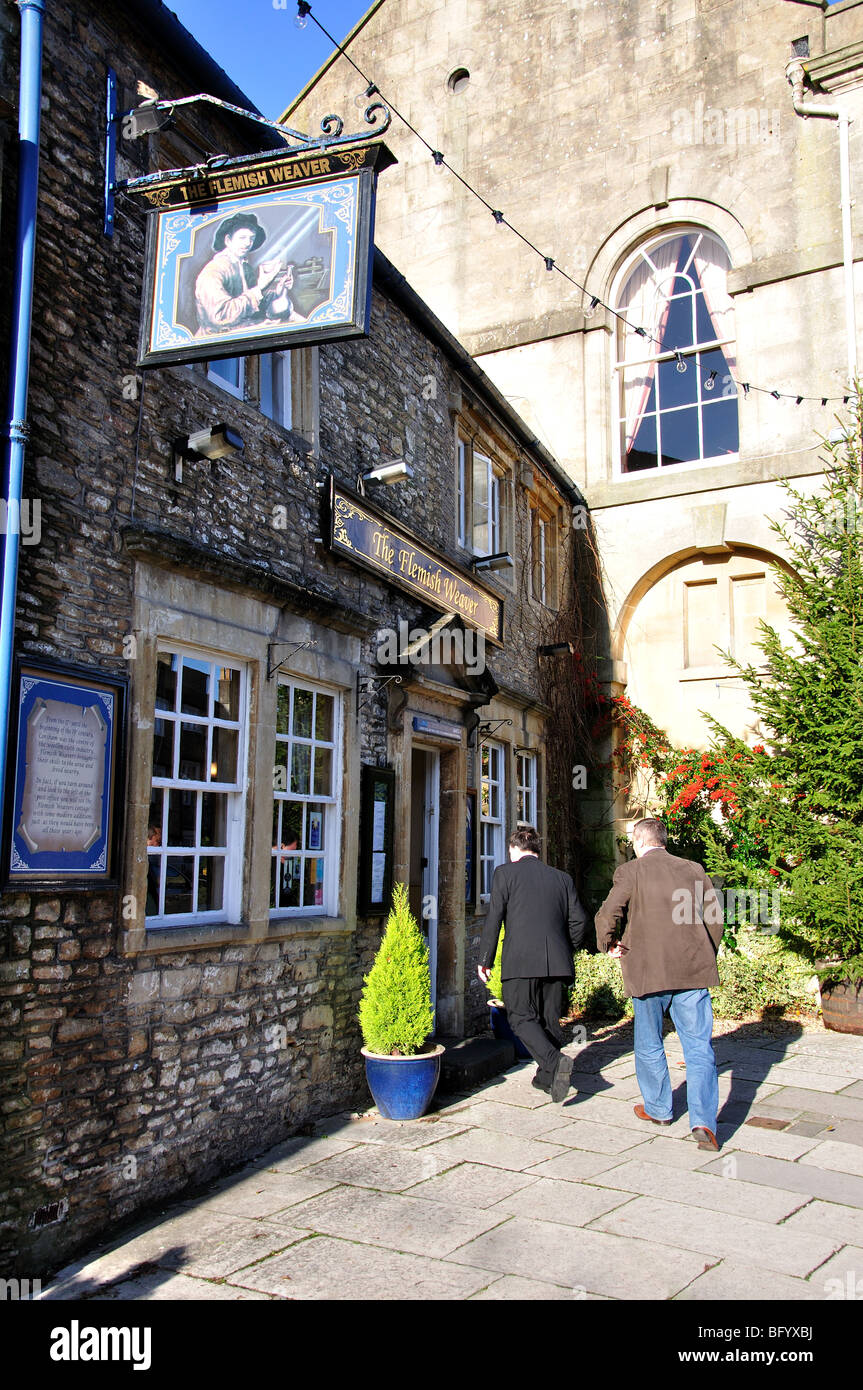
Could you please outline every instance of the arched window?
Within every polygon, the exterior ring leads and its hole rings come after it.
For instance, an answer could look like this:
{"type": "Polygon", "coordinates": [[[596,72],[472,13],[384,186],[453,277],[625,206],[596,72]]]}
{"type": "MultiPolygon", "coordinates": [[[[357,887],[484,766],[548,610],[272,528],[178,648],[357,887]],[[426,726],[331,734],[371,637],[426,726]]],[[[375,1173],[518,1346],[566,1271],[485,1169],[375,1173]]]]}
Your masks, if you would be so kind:
{"type": "Polygon", "coordinates": [[[731,261],[721,240],[703,229],[690,228],[666,234],[644,245],[625,269],[616,304],[626,323],[618,326],[618,360],[615,367],[621,439],[621,469],[624,473],[725,458],[738,453],[738,413],[733,305],[725,284],[731,261]]]}

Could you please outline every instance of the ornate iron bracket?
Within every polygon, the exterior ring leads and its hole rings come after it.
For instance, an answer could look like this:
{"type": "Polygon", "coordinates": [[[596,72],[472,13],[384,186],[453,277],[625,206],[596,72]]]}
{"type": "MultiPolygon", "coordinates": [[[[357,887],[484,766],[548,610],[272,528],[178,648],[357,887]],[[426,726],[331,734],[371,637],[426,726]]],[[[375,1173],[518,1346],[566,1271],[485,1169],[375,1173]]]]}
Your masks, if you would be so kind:
{"type": "Polygon", "coordinates": [[[302,649],[316,647],[318,644],[316,640],[310,640],[296,644],[284,643],[268,643],[267,656],[268,665],[267,678],[268,682],[279,669],[298,651],[302,649]],[[291,651],[282,659],[273,666],[272,662],[272,651],[284,646],[291,646],[291,651]]]}
{"type": "Polygon", "coordinates": [[[484,723],[479,725],[477,730],[478,738],[477,742],[479,746],[489,738],[496,730],[505,725],[512,725],[514,721],[510,718],[484,723]]]}
{"type": "Polygon", "coordinates": [[[356,677],[355,719],[357,723],[360,709],[370,701],[371,689],[365,699],[360,699],[362,679],[366,680],[370,687],[378,686],[377,693],[390,683],[402,684],[402,676],[398,674],[385,677],[378,676],[362,677],[357,670],[356,677]]]}
{"type": "Polygon", "coordinates": [[[292,128],[272,121],[206,93],[180,98],[155,101],[123,112],[118,111],[118,86],[115,72],[109,68],[107,76],[105,155],[105,211],[103,231],[106,236],[114,236],[114,197],[117,192],[140,191],[150,185],[167,180],[198,176],[215,168],[227,168],[254,158],[310,153],[337,146],[355,144],[383,134],[388,130],[392,120],[391,112],[381,101],[372,102],[366,107],[363,118],[370,129],[347,135],[343,135],[344,121],[339,115],[326,115],[320,123],[321,137],[313,139],[292,128]],[[285,140],[285,149],[235,157],[217,154],[199,164],[174,170],[162,171],[137,178],[118,181],[115,177],[118,127],[131,139],[162,127],[152,124],[153,118],[164,112],[169,120],[177,108],[199,102],[213,105],[225,112],[244,118],[279,134],[285,140]]]}

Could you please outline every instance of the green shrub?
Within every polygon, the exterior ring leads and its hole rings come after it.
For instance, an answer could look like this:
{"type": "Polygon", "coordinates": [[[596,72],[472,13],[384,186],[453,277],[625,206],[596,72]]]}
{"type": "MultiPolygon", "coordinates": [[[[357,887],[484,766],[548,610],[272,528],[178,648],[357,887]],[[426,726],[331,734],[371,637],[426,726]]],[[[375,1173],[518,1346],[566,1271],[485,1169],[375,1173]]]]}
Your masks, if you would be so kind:
{"type": "Polygon", "coordinates": [[[502,952],[505,930],[502,925],[498,945],[490,976],[486,986],[491,1000],[503,1001],[501,970],[502,966],[502,952]]]}
{"type": "Polygon", "coordinates": [[[747,1014],[763,1014],[769,1011],[815,1011],[815,999],[804,987],[812,975],[812,966],[802,954],[788,946],[779,936],[751,930],[741,930],[738,935],[736,952],[721,950],[718,963],[721,986],[712,992],[714,1014],[720,1018],[737,1018],[747,1014]]]}
{"type": "Polygon", "coordinates": [[[371,970],[365,978],[359,1013],[359,1019],[365,1046],[371,1052],[383,1055],[412,1055],[420,1051],[434,1026],[427,945],[416,921],[410,911],[406,886],[401,883],[395,885],[392,907],[387,920],[385,932],[371,970]]]}
{"type": "Polygon", "coordinates": [[[619,962],[602,953],[590,954],[584,950],[576,953],[574,960],[575,979],[570,991],[570,1008],[572,1014],[590,1018],[618,1019],[632,1016],[633,1010],[631,1000],[624,991],[619,962]]]}

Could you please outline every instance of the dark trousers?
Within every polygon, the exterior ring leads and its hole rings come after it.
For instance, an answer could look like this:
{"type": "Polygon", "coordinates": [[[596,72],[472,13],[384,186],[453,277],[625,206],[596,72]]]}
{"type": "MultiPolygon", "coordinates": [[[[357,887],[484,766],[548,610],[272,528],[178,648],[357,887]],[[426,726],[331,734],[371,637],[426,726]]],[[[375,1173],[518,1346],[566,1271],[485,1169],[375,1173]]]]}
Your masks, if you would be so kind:
{"type": "Polygon", "coordinates": [[[558,1021],[563,1013],[569,980],[562,978],[509,978],[502,981],[504,1002],[509,1026],[524,1044],[537,1063],[541,1077],[551,1081],[560,1060],[560,1045],[563,1039],[558,1021]]]}

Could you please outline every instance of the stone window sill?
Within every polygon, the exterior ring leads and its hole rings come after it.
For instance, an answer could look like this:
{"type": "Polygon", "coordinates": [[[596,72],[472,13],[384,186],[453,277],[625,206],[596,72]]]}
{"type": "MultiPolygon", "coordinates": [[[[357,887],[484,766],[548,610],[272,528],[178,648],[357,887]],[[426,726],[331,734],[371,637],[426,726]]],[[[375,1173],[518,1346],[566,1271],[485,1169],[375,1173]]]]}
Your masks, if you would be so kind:
{"type": "Polygon", "coordinates": [[[210,949],[232,944],[258,945],[264,942],[284,940],[302,936],[326,936],[349,935],[354,929],[345,918],[320,916],[297,916],[270,920],[261,932],[253,933],[248,924],[219,922],[175,928],[167,927],[150,927],[128,931],[124,945],[125,954],[151,954],[199,948],[210,949]]]}

